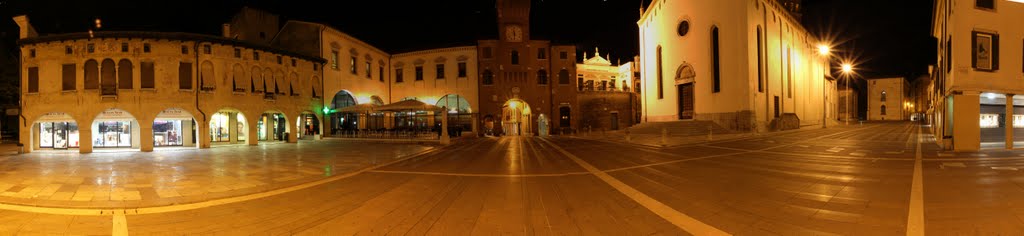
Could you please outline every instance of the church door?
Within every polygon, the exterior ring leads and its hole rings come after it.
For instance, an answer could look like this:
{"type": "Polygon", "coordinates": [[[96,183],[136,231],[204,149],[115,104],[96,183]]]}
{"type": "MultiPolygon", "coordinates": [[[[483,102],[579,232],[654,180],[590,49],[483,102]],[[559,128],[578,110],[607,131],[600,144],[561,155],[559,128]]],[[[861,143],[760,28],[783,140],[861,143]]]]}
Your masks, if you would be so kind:
{"type": "Polygon", "coordinates": [[[692,119],[694,118],[694,88],[693,83],[687,83],[683,84],[677,85],[677,88],[679,119],[683,120],[692,119]]]}

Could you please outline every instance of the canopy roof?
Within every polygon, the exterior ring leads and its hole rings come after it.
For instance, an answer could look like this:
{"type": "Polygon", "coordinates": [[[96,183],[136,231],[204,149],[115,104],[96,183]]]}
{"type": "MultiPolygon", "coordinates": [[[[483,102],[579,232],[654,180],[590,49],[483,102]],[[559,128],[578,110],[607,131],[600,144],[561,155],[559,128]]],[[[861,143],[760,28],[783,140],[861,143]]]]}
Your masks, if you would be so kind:
{"type": "Polygon", "coordinates": [[[406,100],[377,107],[375,110],[378,111],[436,111],[440,109],[440,108],[434,105],[427,104],[417,100],[406,100]]]}
{"type": "Polygon", "coordinates": [[[371,112],[375,110],[378,106],[377,106],[373,104],[356,104],[358,105],[354,105],[341,108],[336,110],[335,112],[348,113],[362,113],[371,112]]]}

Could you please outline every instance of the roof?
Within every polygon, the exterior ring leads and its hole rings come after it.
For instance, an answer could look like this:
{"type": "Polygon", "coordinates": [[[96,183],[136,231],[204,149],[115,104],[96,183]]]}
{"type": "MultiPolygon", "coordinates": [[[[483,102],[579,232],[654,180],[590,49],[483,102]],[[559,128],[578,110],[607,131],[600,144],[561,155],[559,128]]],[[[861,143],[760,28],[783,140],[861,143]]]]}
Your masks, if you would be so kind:
{"type": "Polygon", "coordinates": [[[376,111],[436,111],[441,109],[434,105],[430,105],[420,101],[416,100],[406,100],[377,107],[376,111]]]}
{"type": "Polygon", "coordinates": [[[277,48],[217,36],[202,34],[178,32],[160,32],[138,31],[100,31],[95,32],[91,35],[86,32],[59,34],[50,35],[28,38],[18,40],[18,45],[28,45],[51,42],[55,42],[73,40],[94,39],[115,38],[126,38],[157,39],[206,42],[250,48],[307,60],[322,63],[326,62],[324,58],[310,56],[277,48]]]}

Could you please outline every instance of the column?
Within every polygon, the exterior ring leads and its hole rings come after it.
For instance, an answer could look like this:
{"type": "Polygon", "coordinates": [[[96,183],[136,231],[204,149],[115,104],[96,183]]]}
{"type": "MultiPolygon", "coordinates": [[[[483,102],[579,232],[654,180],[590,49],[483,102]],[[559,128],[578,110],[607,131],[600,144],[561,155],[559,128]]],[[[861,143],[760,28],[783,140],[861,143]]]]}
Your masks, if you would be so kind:
{"type": "Polygon", "coordinates": [[[1014,149],[1014,122],[1013,115],[1014,113],[1013,94],[1006,94],[1005,110],[1006,108],[1005,117],[1006,121],[1005,122],[1005,149],[1014,149]]]}
{"type": "Polygon", "coordinates": [[[450,138],[448,132],[448,112],[446,111],[442,111],[441,132],[440,143],[446,145],[451,143],[450,138]]]}
{"type": "Polygon", "coordinates": [[[193,131],[193,122],[190,118],[190,120],[181,120],[181,132],[180,137],[182,141],[182,147],[196,147],[195,143],[192,141],[194,135],[196,135],[193,131]]]}
{"type": "Polygon", "coordinates": [[[258,124],[259,119],[263,119],[259,116],[254,116],[254,117],[247,121],[249,122],[248,129],[248,135],[246,139],[248,144],[252,146],[254,146],[258,145],[258,133],[257,133],[259,129],[258,124]]]}
{"type": "Polygon", "coordinates": [[[133,147],[140,144],[140,151],[145,152],[152,152],[154,147],[153,122],[132,122],[138,124],[139,124],[137,131],[133,128],[133,136],[137,133],[139,134],[138,138],[133,137],[133,141],[138,140],[139,144],[133,143],[133,147]]]}
{"type": "Polygon", "coordinates": [[[291,129],[291,131],[290,132],[286,132],[287,134],[285,138],[286,139],[288,143],[297,143],[298,137],[298,133],[295,129],[291,129]]]}
{"type": "Polygon", "coordinates": [[[24,153],[29,153],[35,150],[39,150],[39,140],[40,134],[39,127],[38,123],[34,123],[26,126],[22,126],[20,133],[21,136],[19,140],[23,145],[24,153]]]}
{"type": "Polygon", "coordinates": [[[85,123],[79,123],[79,135],[80,145],[79,150],[81,154],[91,153],[93,149],[93,143],[92,132],[95,124],[85,123]]]}
{"type": "Polygon", "coordinates": [[[978,124],[980,116],[980,96],[978,92],[964,91],[962,95],[953,95],[953,117],[952,122],[953,130],[952,134],[953,138],[953,150],[957,152],[970,152],[980,150],[980,128],[978,124]]]}
{"type": "Polygon", "coordinates": [[[263,125],[262,127],[264,135],[265,134],[267,142],[268,141],[272,141],[276,136],[277,135],[272,132],[273,131],[273,127],[274,125],[270,116],[271,115],[266,115],[268,116],[262,116],[259,118],[263,121],[263,125]]]}
{"type": "Polygon", "coordinates": [[[208,119],[202,120],[197,120],[196,128],[198,135],[197,139],[199,143],[198,144],[200,149],[210,148],[211,144],[212,138],[210,134],[210,123],[208,119]]]}
{"type": "Polygon", "coordinates": [[[231,112],[229,112],[225,114],[227,114],[228,120],[227,128],[229,135],[229,143],[234,144],[238,142],[238,130],[237,113],[231,112]]]}
{"type": "MultiPolygon", "coordinates": [[[[138,148],[141,150],[143,140],[142,137],[145,133],[141,131],[142,126],[138,120],[133,120],[129,123],[131,123],[131,148],[138,148]]],[[[150,152],[152,149],[152,123],[148,124],[149,128],[150,152]]]]}
{"type": "Polygon", "coordinates": [[[472,115],[471,114],[472,127],[471,125],[472,132],[474,136],[478,134],[478,122],[479,124],[478,115],[476,114],[472,115]]]}

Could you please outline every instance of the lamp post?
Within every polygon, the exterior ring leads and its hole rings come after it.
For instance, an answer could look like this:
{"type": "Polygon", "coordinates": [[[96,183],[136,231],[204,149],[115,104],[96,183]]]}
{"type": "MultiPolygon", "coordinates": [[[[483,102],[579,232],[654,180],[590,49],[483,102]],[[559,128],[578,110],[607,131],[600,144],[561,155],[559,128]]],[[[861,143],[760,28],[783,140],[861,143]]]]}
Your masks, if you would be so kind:
{"type": "MultiPolygon", "coordinates": [[[[843,75],[846,80],[847,91],[848,90],[849,90],[850,75],[853,71],[852,65],[849,63],[844,63],[841,67],[843,75]]],[[[846,115],[845,124],[849,126],[849,115],[850,107],[852,106],[852,102],[850,99],[850,95],[847,95],[846,98],[847,102],[847,106],[845,111],[846,115]]]]}

